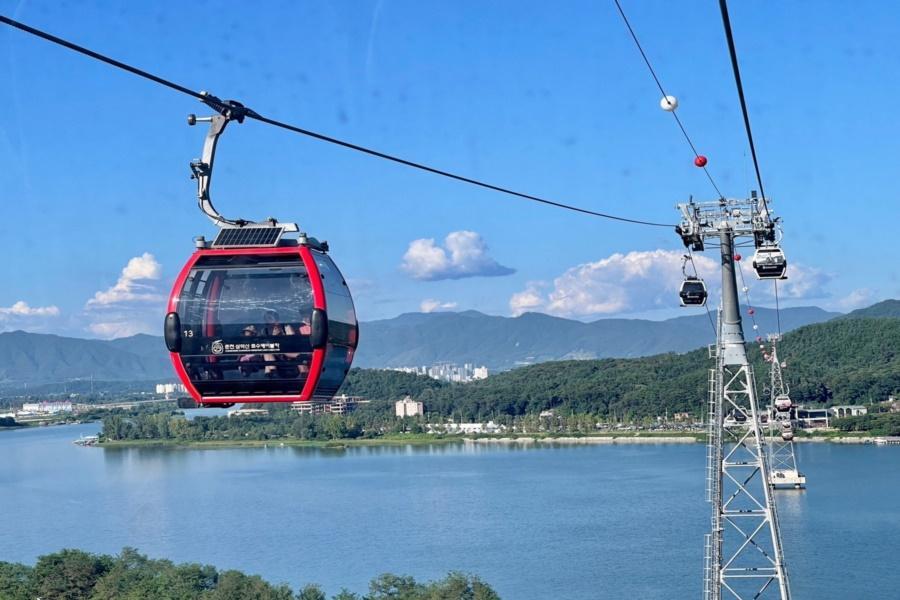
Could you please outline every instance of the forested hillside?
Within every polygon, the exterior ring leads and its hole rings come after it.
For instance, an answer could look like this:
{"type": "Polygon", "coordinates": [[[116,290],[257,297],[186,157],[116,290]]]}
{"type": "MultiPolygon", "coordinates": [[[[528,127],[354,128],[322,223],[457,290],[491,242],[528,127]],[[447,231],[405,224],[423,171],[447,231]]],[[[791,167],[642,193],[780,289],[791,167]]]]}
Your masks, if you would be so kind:
{"type": "MultiPolygon", "coordinates": [[[[354,369],[342,389],[345,393],[363,395],[377,401],[395,400],[407,394],[424,402],[427,411],[466,419],[489,418],[495,415],[517,415],[553,408],[602,416],[650,416],[683,411],[699,414],[706,396],[707,374],[711,364],[705,348],[684,354],[666,354],[645,358],[548,362],[497,374],[485,380],[468,384],[443,384],[426,378],[400,373],[354,369]]],[[[900,318],[856,318],[836,320],[804,327],[786,334],[778,355],[787,365],[784,371],[795,401],[805,403],[851,403],[884,400],[890,394],[900,391],[900,318]]],[[[750,355],[755,367],[761,395],[768,376],[768,369],[756,345],[751,345],[750,355]]]]}

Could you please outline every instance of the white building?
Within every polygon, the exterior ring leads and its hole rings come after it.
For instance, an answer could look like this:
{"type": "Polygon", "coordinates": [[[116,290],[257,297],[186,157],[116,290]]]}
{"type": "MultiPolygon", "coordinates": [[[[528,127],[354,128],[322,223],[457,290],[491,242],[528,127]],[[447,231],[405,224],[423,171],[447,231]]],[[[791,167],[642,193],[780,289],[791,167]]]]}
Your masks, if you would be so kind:
{"type": "Polygon", "coordinates": [[[402,400],[395,402],[395,415],[398,417],[408,417],[424,415],[424,404],[413,400],[408,396],[402,400]]]}
{"type": "Polygon", "coordinates": [[[448,433],[455,434],[479,434],[484,433],[493,434],[505,431],[506,427],[502,425],[490,421],[486,423],[448,423],[444,426],[444,430],[448,433]]]}
{"type": "Polygon", "coordinates": [[[53,402],[49,401],[42,401],[44,402],[30,403],[24,403],[21,412],[35,414],[55,414],[61,412],[72,412],[73,408],[71,401],[57,401],[53,402]]]}
{"type": "Polygon", "coordinates": [[[291,410],[301,413],[316,414],[347,414],[355,410],[359,405],[371,403],[361,396],[349,396],[343,394],[326,401],[320,400],[301,401],[293,402],[291,410]]]}
{"type": "Polygon", "coordinates": [[[479,380],[486,379],[489,375],[488,369],[486,366],[484,366],[473,368],[472,379],[475,380],[479,380]]]}

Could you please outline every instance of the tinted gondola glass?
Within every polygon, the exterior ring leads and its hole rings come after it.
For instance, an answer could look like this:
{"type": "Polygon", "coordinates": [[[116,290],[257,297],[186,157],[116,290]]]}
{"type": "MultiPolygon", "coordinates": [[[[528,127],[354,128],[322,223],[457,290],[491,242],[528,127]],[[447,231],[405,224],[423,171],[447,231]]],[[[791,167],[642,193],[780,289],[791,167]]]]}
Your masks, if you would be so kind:
{"type": "Polygon", "coordinates": [[[682,282],[679,294],[682,306],[701,306],[705,305],[708,296],[705,284],[701,279],[694,277],[688,277],[682,282]]]}
{"type": "Polygon", "coordinates": [[[323,283],[326,301],[326,311],[328,319],[326,356],[316,389],[314,398],[330,398],[335,394],[342,383],[350,367],[358,340],[358,329],[354,306],[347,284],[336,266],[327,254],[313,250],[311,252],[323,283]]]}
{"type": "Polygon", "coordinates": [[[350,366],[358,337],[356,317],[349,291],[337,268],[325,253],[301,247],[271,249],[248,249],[239,251],[201,250],[194,255],[176,285],[166,321],[166,336],[177,372],[195,400],[202,403],[293,401],[330,398],[341,385],[350,366]],[[179,325],[172,334],[173,324],[179,325]]]}

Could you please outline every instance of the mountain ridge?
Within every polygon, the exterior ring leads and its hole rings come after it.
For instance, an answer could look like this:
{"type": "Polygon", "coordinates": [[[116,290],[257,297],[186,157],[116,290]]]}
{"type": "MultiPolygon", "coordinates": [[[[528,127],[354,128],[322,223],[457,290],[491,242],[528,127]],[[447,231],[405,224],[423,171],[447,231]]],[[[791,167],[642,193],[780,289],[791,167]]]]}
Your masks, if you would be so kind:
{"type": "MultiPolygon", "coordinates": [[[[431,313],[405,313],[393,318],[360,323],[361,342],[354,364],[362,368],[408,367],[444,362],[483,364],[492,370],[504,370],[528,364],[571,358],[631,358],[669,352],[686,352],[711,343],[714,339],[714,331],[707,315],[703,313],[662,320],[611,318],[585,322],[532,312],[515,317],[490,316],[474,311],[431,313]]],[[[805,325],[825,321],[842,315],[815,307],[798,307],[781,310],[781,330],[786,331],[805,325]]],[[[758,308],[755,315],[761,335],[778,330],[774,309],[758,308]]],[[[752,323],[745,318],[747,337],[753,339],[752,323]]]]}
{"type": "MultiPolygon", "coordinates": [[[[555,360],[609,358],[632,358],[670,352],[688,352],[714,341],[713,331],[706,313],[687,315],[660,321],[614,318],[585,322],[532,312],[515,317],[496,316],[468,310],[459,312],[405,313],[393,318],[361,323],[361,342],[354,365],[363,368],[384,368],[428,365],[439,362],[484,364],[493,371],[502,371],[525,365],[555,360]]],[[[0,384],[61,382],[92,377],[97,381],[171,381],[175,378],[162,337],[143,334],[110,340],[87,339],[18,330],[0,333],[0,384]]],[[[804,325],[828,320],[842,315],[814,307],[782,309],[781,321],[785,331],[804,325]]],[[[777,325],[773,309],[755,309],[761,333],[773,331],[777,325]]],[[[749,322],[745,322],[748,338],[753,338],[749,322]]]]}

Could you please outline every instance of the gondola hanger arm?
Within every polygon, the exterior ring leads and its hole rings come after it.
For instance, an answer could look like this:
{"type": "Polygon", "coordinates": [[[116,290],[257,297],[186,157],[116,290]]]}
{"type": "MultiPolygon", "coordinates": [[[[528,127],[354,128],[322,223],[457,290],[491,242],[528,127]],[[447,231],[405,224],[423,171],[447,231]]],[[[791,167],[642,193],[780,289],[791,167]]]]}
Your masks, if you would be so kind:
{"type": "Polygon", "coordinates": [[[208,122],[210,125],[205,139],[201,158],[190,163],[193,178],[198,181],[198,204],[202,212],[218,227],[243,227],[247,225],[276,226],[277,220],[270,218],[262,222],[254,222],[243,219],[226,219],[215,209],[210,196],[210,188],[217,145],[229,122],[234,121],[242,123],[245,117],[257,114],[242,104],[232,100],[224,101],[207,92],[201,92],[201,101],[218,113],[208,117],[198,117],[192,113],[188,117],[188,125],[193,126],[200,122],[208,122]]]}

